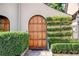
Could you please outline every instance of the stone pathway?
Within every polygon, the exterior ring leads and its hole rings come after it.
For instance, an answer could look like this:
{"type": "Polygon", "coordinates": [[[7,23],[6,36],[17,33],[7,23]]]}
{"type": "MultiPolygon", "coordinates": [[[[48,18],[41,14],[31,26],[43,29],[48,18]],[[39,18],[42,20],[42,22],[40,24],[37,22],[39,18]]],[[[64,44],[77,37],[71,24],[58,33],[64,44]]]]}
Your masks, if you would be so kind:
{"type": "Polygon", "coordinates": [[[47,50],[30,50],[23,56],[52,56],[52,52],[47,50]]]}

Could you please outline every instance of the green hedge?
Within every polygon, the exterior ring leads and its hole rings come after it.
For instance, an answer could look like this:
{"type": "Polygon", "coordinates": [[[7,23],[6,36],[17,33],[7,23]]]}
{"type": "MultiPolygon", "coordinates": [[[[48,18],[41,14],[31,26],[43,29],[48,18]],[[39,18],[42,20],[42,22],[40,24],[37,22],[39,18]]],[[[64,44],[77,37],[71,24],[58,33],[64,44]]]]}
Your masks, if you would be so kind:
{"type": "Polygon", "coordinates": [[[21,54],[28,46],[28,34],[23,32],[0,32],[0,55],[5,56],[14,56],[21,55],[21,54]]]}
{"type": "Polygon", "coordinates": [[[64,22],[60,21],[62,22],[49,22],[46,24],[50,26],[54,25],[52,26],[63,25],[70,25],[71,24],[70,20],[69,22],[62,21],[64,22]]]}
{"type": "Polygon", "coordinates": [[[47,17],[46,20],[49,21],[72,21],[72,17],[68,16],[54,16],[52,17],[47,17]]]}
{"type": "Polygon", "coordinates": [[[49,46],[51,46],[51,44],[56,43],[65,43],[74,42],[78,42],[72,39],[72,32],[73,34],[71,25],[72,21],[72,17],[66,16],[55,16],[53,17],[47,17],[46,22],[47,20],[47,28],[48,26],[47,31],[48,31],[47,35],[49,43],[49,46]],[[63,25],[64,25],[64,26],[63,27],[63,25]],[[58,28],[57,29],[57,27],[58,27],[58,28]],[[51,32],[51,33],[50,34],[50,32],[51,32]],[[59,38],[58,39],[58,37],[59,37],[59,38]]]}
{"type": "Polygon", "coordinates": [[[50,46],[52,45],[50,44],[59,43],[79,43],[79,40],[75,39],[72,39],[68,38],[70,39],[66,38],[60,38],[62,37],[58,38],[56,38],[52,37],[54,38],[50,38],[48,39],[49,45],[50,46]]]}
{"type": "Polygon", "coordinates": [[[62,23],[58,22],[48,22],[47,25],[51,26],[54,25],[52,26],[56,25],[60,25],[62,23]]]}
{"type": "Polygon", "coordinates": [[[50,45],[56,43],[69,43],[69,39],[65,39],[59,38],[51,38],[49,39],[48,40],[48,41],[50,45]]]}
{"type": "Polygon", "coordinates": [[[60,32],[54,33],[54,31],[51,35],[51,33],[46,34],[49,36],[47,37],[59,37],[68,36],[72,36],[72,32],[60,32]]]}
{"type": "Polygon", "coordinates": [[[47,28],[48,31],[60,31],[67,30],[65,31],[69,30],[72,30],[72,27],[62,27],[60,28],[47,28]]]}
{"type": "Polygon", "coordinates": [[[62,53],[69,54],[67,53],[72,54],[78,54],[79,52],[79,43],[56,43],[51,45],[51,49],[53,53],[62,53]]]}

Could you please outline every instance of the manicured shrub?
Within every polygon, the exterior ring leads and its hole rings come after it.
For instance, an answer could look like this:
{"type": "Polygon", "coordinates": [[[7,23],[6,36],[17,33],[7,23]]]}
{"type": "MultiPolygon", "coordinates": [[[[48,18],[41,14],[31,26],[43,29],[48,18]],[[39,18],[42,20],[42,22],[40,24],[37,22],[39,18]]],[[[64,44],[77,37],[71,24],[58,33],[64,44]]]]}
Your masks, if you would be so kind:
{"type": "Polygon", "coordinates": [[[62,27],[61,31],[62,30],[67,30],[65,31],[69,30],[72,30],[72,27],[68,26],[69,27],[62,27]]]}
{"type": "Polygon", "coordinates": [[[60,32],[54,33],[55,32],[52,33],[48,33],[48,37],[60,37],[67,36],[71,36],[72,34],[72,32],[60,32]]]}
{"type": "Polygon", "coordinates": [[[49,21],[72,21],[72,17],[68,16],[54,16],[52,17],[47,17],[46,20],[49,21]]]}
{"type": "Polygon", "coordinates": [[[70,25],[72,23],[69,21],[70,22],[66,21],[68,22],[63,21],[62,23],[62,21],[56,22],[57,21],[54,22],[50,21],[52,22],[48,22],[47,25],[51,26],[54,25],[52,26],[63,25],[70,25]]]}
{"type": "Polygon", "coordinates": [[[0,32],[0,55],[3,56],[14,56],[21,55],[21,54],[28,46],[28,34],[24,32],[0,32]]]}
{"type": "Polygon", "coordinates": [[[62,24],[59,22],[48,22],[47,25],[52,26],[52,25],[54,26],[57,25],[55,26],[62,24]]]}
{"type": "Polygon", "coordinates": [[[48,39],[49,45],[50,48],[51,44],[58,43],[66,43],[70,41],[67,39],[63,39],[60,37],[61,38],[56,38],[52,37],[54,38],[50,38],[48,39]]]}
{"type": "Polygon", "coordinates": [[[72,27],[67,26],[69,27],[65,27],[57,28],[47,28],[48,31],[63,31],[72,30],[72,27]]]}
{"type": "Polygon", "coordinates": [[[49,45],[50,46],[52,45],[50,44],[59,43],[79,43],[79,40],[75,39],[69,39],[71,38],[67,39],[69,38],[64,38],[60,37],[60,38],[53,37],[48,39],[49,45]]]}
{"type": "Polygon", "coordinates": [[[62,29],[60,28],[47,28],[47,31],[52,31],[50,32],[55,31],[60,31],[62,29]]]}
{"type": "Polygon", "coordinates": [[[52,17],[48,17],[47,16],[46,21],[52,21],[53,20],[52,17]]]}
{"type": "MultiPolygon", "coordinates": [[[[54,44],[54,43],[70,43],[70,42],[77,42],[77,41],[76,41],[72,39],[72,34],[73,34],[71,24],[72,23],[72,17],[68,17],[68,16],[54,16],[54,17],[47,17],[46,21],[47,21],[47,31],[49,32],[47,33],[48,41],[49,42],[49,46],[51,46],[51,44],[54,44]]],[[[79,41],[78,42],[79,42],[79,41]]]]}
{"type": "Polygon", "coordinates": [[[64,25],[71,25],[72,22],[70,21],[63,21],[59,24],[64,25]]]}
{"type": "Polygon", "coordinates": [[[78,54],[79,52],[79,43],[56,43],[51,45],[51,49],[53,53],[62,53],[69,54],[67,53],[72,54],[78,54]]]}
{"type": "Polygon", "coordinates": [[[70,41],[68,39],[56,38],[50,38],[49,40],[48,38],[49,44],[60,43],[68,43],[70,41]]]}

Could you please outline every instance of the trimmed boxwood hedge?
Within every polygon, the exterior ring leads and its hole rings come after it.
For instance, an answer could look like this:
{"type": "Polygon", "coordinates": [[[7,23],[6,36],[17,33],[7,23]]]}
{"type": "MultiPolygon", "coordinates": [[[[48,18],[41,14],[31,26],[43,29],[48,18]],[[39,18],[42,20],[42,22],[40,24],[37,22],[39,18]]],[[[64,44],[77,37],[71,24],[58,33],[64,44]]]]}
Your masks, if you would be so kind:
{"type": "Polygon", "coordinates": [[[0,55],[3,56],[16,56],[21,55],[21,54],[28,46],[28,34],[24,32],[0,32],[0,55]]]}
{"type": "Polygon", "coordinates": [[[60,22],[48,22],[47,25],[51,26],[54,25],[52,26],[56,25],[60,25],[60,22]]]}
{"type": "Polygon", "coordinates": [[[72,39],[68,38],[70,39],[66,38],[60,38],[62,37],[58,38],[53,38],[55,37],[52,38],[48,38],[49,46],[50,48],[51,44],[58,43],[79,43],[79,40],[75,39],[72,39]]]}
{"type": "Polygon", "coordinates": [[[66,16],[54,16],[52,17],[47,17],[46,22],[47,20],[47,31],[48,31],[47,35],[49,43],[49,46],[51,46],[51,44],[56,43],[65,43],[74,42],[78,42],[72,39],[72,34],[73,34],[71,25],[72,21],[72,17],[66,16]],[[59,37],[59,38],[58,39],[58,37],[59,37]]]}
{"type": "Polygon", "coordinates": [[[79,43],[56,43],[51,45],[51,49],[53,53],[62,53],[69,54],[67,53],[72,54],[78,54],[79,52],[79,43]]]}
{"type": "Polygon", "coordinates": [[[70,20],[69,22],[62,21],[64,22],[61,21],[59,22],[49,22],[46,24],[50,26],[54,25],[52,26],[63,25],[70,25],[71,24],[70,20]]]}
{"type": "Polygon", "coordinates": [[[47,16],[46,21],[72,21],[72,17],[68,16],[54,16],[52,17],[48,17],[47,16]]]}
{"type": "Polygon", "coordinates": [[[63,27],[59,28],[47,28],[48,31],[60,31],[67,30],[65,31],[69,30],[72,30],[72,28],[70,27],[63,27]]]}
{"type": "Polygon", "coordinates": [[[54,31],[51,35],[51,33],[46,34],[49,36],[47,37],[59,37],[68,36],[72,36],[72,32],[60,32],[54,33],[54,31]]]}

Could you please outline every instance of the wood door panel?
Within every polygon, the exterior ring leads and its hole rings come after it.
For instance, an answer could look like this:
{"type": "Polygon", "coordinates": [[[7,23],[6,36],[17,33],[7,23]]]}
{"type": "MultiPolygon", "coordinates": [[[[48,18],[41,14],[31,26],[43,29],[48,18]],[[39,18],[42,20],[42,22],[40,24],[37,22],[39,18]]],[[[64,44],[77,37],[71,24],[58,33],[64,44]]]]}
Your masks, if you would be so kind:
{"type": "Polygon", "coordinates": [[[42,33],[40,32],[38,32],[38,39],[42,39],[42,33]]]}
{"type": "Polygon", "coordinates": [[[33,22],[35,25],[38,21],[39,20],[35,20],[39,17],[34,17],[33,22]]]}
{"type": "Polygon", "coordinates": [[[39,40],[35,39],[35,40],[30,39],[29,43],[30,45],[28,46],[36,48],[42,47],[40,48],[45,47],[46,47],[46,40],[39,40]]]}
{"type": "Polygon", "coordinates": [[[46,31],[46,29],[45,24],[42,24],[42,29],[41,27],[42,31],[46,31]]]}
{"type": "Polygon", "coordinates": [[[32,31],[37,31],[37,27],[39,27],[35,24],[34,23],[33,28],[34,30],[32,31]]]}
{"type": "Polygon", "coordinates": [[[30,37],[30,39],[32,39],[34,35],[33,31],[32,33],[31,31],[29,35],[30,37]]]}
{"type": "Polygon", "coordinates": [[[35,48],[34,49],[40,48],[38,49],[42,48],[46,48],[47,43],[46,38],[47,33],[46,35],[47,31],[47,29],[45,19],[41,16],[35,16],[31,18],[29,22],[29,34],[30,38],[29,43],[29,48],[31,49],[35,48]]]}
{"type": "Polygon", "coordinates": [[[35,32],[32,34],[34,34],[33,38],[34,37],[33,39],[38,39],[38,35],[37,34],[39,33],[35,32]]]}
{"type": "Polygon", "coordinates": [[[37,27],[37,31],[40,31],[38,32],[42,31],[41,27],[42,29],[42,25],[38,24],[37,27]]]}
{"type": "Polygon", "coordinates": [[[46,33],[44,32],[42,32],[42,39],[45,39],[46,37],[46,33]]]}
{"type": "Polygon", "coordinates": [[[46,45],[46,40],[42,40],[42,47],[45,47],[46,45]]]}
{"type": "Polygon", "coordinates": [[[34,43],[32,39],[30,39],[29,42],[29,46],[32,47],[33,47],[33,43],[34,43]]]}
{"type": "Polygon", "coordinates": [[[40,16],[39,19],[38,23],[40,24],[42,20],[41,20],[40,16]]]}
{"type": "Polygon", "coordinates": [[[38,47],[42,47],[42,40],[38,40],[38,47]]]}
{"type": "Polygon", "coordinates": [[[37,48],[38,46],[38,40],[34,40],[34,45],[33,46],[37,48]]]}
{"type": "Polygon", "coordinates": [[[34,30],[33,26],[34,27],[31,23],[29,26],[30,26],[29,29],[29,31],[34,31],[34,30]]]}

